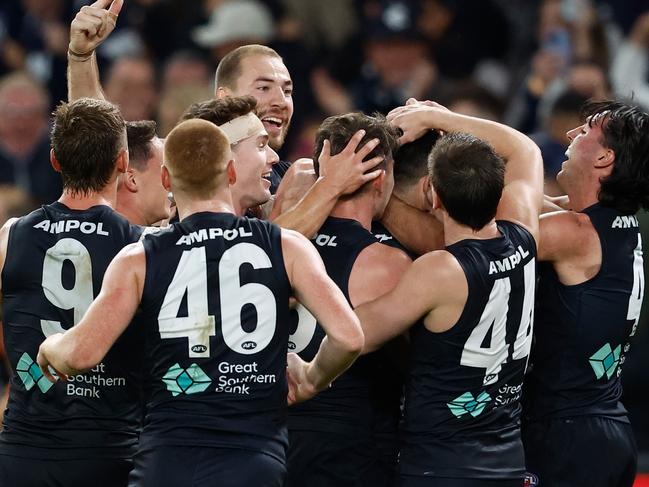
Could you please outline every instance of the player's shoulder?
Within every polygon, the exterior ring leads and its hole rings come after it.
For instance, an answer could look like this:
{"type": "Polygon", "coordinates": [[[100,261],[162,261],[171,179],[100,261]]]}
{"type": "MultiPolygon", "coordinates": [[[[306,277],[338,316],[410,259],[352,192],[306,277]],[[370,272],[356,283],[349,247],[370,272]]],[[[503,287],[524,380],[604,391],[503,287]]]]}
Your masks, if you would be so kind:
{"type": "Polygon", "coordinates": [[[599,237],[590,217],[586,214],[569,210],[562,210],[548,213],[541,215],[539,225],[540,229],[539,250],[539,259],[544,260],[558,260],[565,258],[589,254],[594,246],[599,246],[599,237]]]}
{"type": "Polygon", "coordinates": [[[387,245],[380,242],[375,242],[364,248],[359,255],[358,258],[375,267],[383,269],[387,271],[401,271],[410,266],[413,260],[408,256],[406,252],[398,248],[387,245]]]}

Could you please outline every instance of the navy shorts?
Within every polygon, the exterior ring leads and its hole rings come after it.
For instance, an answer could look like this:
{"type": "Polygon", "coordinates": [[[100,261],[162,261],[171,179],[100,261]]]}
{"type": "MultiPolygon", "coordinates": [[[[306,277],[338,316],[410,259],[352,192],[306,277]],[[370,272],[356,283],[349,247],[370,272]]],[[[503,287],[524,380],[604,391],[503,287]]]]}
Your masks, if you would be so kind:
{"type": "Polygon", "coordinates": [[[126,487],[129,473],[134,465],[130,459],[94,459],[72,460],[47,460],[13,456],[0,454],[0,487],[87,487],[91,485],[95,487],[126,487]]]}
{"type": "Polygon", "coordinates": [[[289,446],[287,464],[287,479],[284,487],[386,487],[392,485],[391,472],[385,470],[382,460],[372,441],[361,437],[352,437],[338,433],[294,430],[289,430],[289,446]]]}
{"type": "Polygon", "coordinates": [[[637,465],[637,450],[631,427],[628,423],[601,417],[586,416],[569,418],[550,419],[523,424],[522,431],[525,450],[527,471],[538,478],[538,487],[573,487],[577,486],[600,487],[631,487],[634,481],[637,465]]]}
{"type": "Polygon", "coordinates": [[[247,487],[251,486],[268,487],[282,487],[286,471],[284,463],[275,457],[258,451],[228,448],[204,447],[158,446],[153,449],[137,453],[135,460],[135,466],[129,480],[129,487],[247,487]]]}
{"type": "Polygon", "coordinates": [[[523,487],[523,480],[495,480],[475,479],[449,478],[405,475],[401,474],[398,485],[400,487],[523,487]]]}

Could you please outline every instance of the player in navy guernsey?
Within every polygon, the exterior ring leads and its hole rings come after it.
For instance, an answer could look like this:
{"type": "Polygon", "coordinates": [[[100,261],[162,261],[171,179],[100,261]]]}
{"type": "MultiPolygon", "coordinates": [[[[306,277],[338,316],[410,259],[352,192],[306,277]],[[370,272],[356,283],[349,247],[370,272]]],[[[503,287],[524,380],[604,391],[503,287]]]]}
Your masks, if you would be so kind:
{"type": "Polygon", "coordinates": [[[528,470],[539,478],[539,485],[604,487],[631,486],[635,477],[637,454],[631,428],[620,398],[622,393],[620,374],[630,339],[635,333],[644,294],[642,243],[635,213],[641,208],[649,208],[649,115],[635,107],[612,102],[602,102],[585,106],[586,123],[566,133],[570,142],[557,182],[567,195],[570,210],[560,210],[543,215],[540,222],[540,276],[536,312],[535,343],[531,357],[531,371],[524,388],[524,441],[528,470]]]}
{"type": "Polygon", "coordinates": [[[406,106],[394,109],[387,118],[405,132],[402,141],[408,142],[431,127],[447,133],[438,140],[429,158],[432,207],[441,213],[446,249],[432,252],[417,259],[394,289],[383,297],[356,309],[366,334],[365,351],[369,351],[411,327],[411,360],[405,400],[405,416],[400,453],[400,486],[522,486],[524,473],[524,461],[519,422],[521,389],[531,341],[538,215],[542,201],[542,164],[538,148],[530,139],[510,128],[493,122],[455,114],[434,103],[409,100],[406,106]]]}
{"type": "Polygon", "coordinates": [[[112,210],[116,198],[118,174],[126,172],[128,164],[125,123],[117,107],[107,102],[82,98],[70,104],[62,104],[56,109],[52,134],[52,164],[62,175],[64,191],[60,199],[21,218],[10,221],[0,231],[0,264],[2,268],[3,325],[5,345],[13,371],[10,398],[0,439],[0,485],[23,486],[86,486],[91,475],[95,486],[125,486],[136,448],[142,408],[140,389],[141,369],[138,330],[135,326],[120,338],[102,361],[86,374],[70,376],[67,381],[54,385],[43,376],[36,363],[38,348],[46,337],[75,326],[100,290],[103,275],[112,258],[126,245],[138,241],[141,231],[112,210]]]}
{"type": "MultiPolygon", "coordinates": [[[[378,243],[370,231],[372,220],[382,214],[393,187],[392,154],[396,146],[396,132],[382,116],[370,117],[359,112],[327,118],[317,131],[315,153],[353,155],[358,145],[362,147],[355,153],[358,158],[381,158],[382,174],[352,194],[340,200],[312,240],[323,260],[329,275],[340,288],[350,304],[355,306],[375,298],[391,289],[411,262],[404,252],[378,243]]],[[[327,389],[314,398],[289,409],[289,437],[290,441],[286,486],[372,486],[391,485],[394,467],[397,453],[393,448],[391,461],[384,465],[374,437],[375,404],[386,399],[398,411],[400,399],[399,383],[393,391],[381,380],[382,373],[377,368],[377,357],[369,356],[357,362],[327,389]]],[[[290,348],[306,360],[311,360],[320,346],[324,332],[315,319],[303,310],[298,310],[299,322],[291,337],[290,348]]]]}
{"type": "Polygon", "coordinates": [[[291,402],[306,400],[323,389],[352,363],[364,342],[359,325],[342,294],[327,276],[317,253],[303,236],[262,221],[235,217],[229,188],[236,177],[229,144],[250,130],[265,131],[260,121],[244,118],[222,130],[204,120],[183,121],[165,138],[163,185],[174,193],[181,221],[168,229],[124,249],[108,267],[101,292],[80,323],[67,333],[50,336],[41,346],[37,362],[47,376],[48,364],[62,376],[94,367],[127,326],[139,306],[145,337],[141,350],[145,363],[146,416],[131,481],[132,486],[261,486],[282,486],[285,469],[284,460],[287,438],[285,422],[287,399],[291,402]],[[287,384],[288,300],[292,293],[324,323],[327,335],[314,359],[308,363],[289,353],[287,384]]]}

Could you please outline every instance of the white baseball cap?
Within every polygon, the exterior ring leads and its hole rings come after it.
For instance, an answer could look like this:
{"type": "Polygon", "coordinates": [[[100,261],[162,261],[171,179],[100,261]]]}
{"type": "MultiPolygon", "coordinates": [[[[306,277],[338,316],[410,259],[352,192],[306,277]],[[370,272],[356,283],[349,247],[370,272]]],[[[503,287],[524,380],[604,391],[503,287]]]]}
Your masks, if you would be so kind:
{"type": "Polygon", "coordinates": [[[256,40],[264,44],[273,38],[274,30],[273,19],[268,7],[255,0],[230,0],[214,8],[208,23],[193,29],[192,38],[199,46],[207,48],[216,47],[238,39],[256,40]]]}

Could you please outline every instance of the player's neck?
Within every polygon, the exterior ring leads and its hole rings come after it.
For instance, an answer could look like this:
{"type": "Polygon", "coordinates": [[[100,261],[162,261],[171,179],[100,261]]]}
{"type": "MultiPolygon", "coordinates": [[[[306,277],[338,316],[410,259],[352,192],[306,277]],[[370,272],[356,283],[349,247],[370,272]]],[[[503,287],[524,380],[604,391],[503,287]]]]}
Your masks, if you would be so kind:
{"type": "Polygon", "coordinates": [[[468,239],[474,239],[483,240],[495,238],[501,236],[496,224],[495,219],[491,221],[480,230],[476,231],[469,227],[461,224],[450,218],[446,212],[443,213],[443,218],[445,246],[448,246],[457,242],[468,239]]]}
{"type": "Polygon", "coordinates": [[[104,205],[114,209],[116,205],[116,189],[114,186],[109,184],[112,190],[105,190],[100,192],[76,193],[68,189],[64,189],[62,194],[58,200],[62,204],[71,209],[78,210],[84,210],[94,206],[104,205]]]}
{"type": "Polygon", "coordinates": [[[344,218],[358,221],[365,229],[370,230],[373,217],[373,205],[371,199],[363,196],[360,196],[355,198],[346,200],[340,200],[334,207],[330,214],[333,217],[344,218]]]}
{"type": "Polygon", "coordinates": [[[184,195],[180,193],[174,193],[174,197],[176,202],[178,214],[181,221],[193,214],[203,212],[226,213],[236,214],[234,208],[229,188],[224,189],[226,190],[221,190],[208,199],[198,198],[184,195]]]}
{"type": "Polygon", "coordinates": [[[599,189],[598,187],[597,190],[572,191],[568,193],[570,204],[571,209],[578,212],[595,204],[599,201],[597,196],[599,189]]]}

